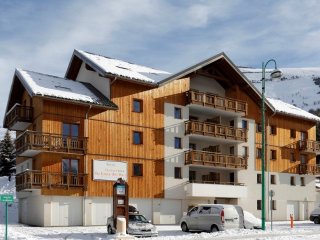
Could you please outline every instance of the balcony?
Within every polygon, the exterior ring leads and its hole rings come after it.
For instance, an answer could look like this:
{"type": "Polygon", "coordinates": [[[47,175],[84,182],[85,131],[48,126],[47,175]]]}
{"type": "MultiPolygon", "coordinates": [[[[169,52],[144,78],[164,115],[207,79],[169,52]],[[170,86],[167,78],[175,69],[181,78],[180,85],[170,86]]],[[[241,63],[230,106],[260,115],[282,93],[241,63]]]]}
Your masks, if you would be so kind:
{"type": "Polygon", "coordinates": [[[230,127],[212,123],[206,122],[202,122],[191,120],[193,121],[186,121],[185,124],[185,134],[195,134],[205,136],[220,138],[224,139],[233,140],[239,142],[239,141],[246,142],[247,140],[247,131],[246,129],[230,127]]]}
{"type": "Polygon", "coordinates": [[[86,153],[87,147],[87,138],[79,137],[73,137],[47,133],[38,132],[30,131],[26,131],[15,140],[16,152],[17,156],[33,157],[41,152],[58,152],[78,154],[82,155],[86,153]]]}
{"type": "Polygon", "coordinates": [[[189,105],[190,104],[192,104],[209,108],[219,110],[224,112],[235,113],[236,116],[243,116],[247,115],[248,111],[248,106],[247,102],[219,96],[215,94],[209,93],[200,92],[196,90],[191,90],[187,93],[189,105]]]}
{"type": "Polygon", "coordinates": [[[212,167],[228,169],[246,169],[247,167],[247,159],[248,158],[239,156],[222,154],[220,153],[204,151],[192,150],[190,151],[186,151],[185,154],[185,165],[199,165],[212,167]]]}
{"type": "Polygon", "coordinates": [[[202,182],[204,181],[198,182],[192,181],[192,182],[186,184],[186,196],[189,197],[206,197],[227,198],[246,198],[247,196],[247,187],[243,185],[245,184],[239,183],[234,183],[212,182],[202,182]]]}
{"type": "Polygon", "coordinates": [[[303,153],[311,153],[320,154],[320,142],[312,140],[301,140],[299,141],[298,142],[298,146],[299,150],[303,153]]]}
{"type": "Polygon", "coordinates": [[[71,173],[51,172],[47,172],[31,170],[28,170],[23,172],[16,175],[16,191],[28,190],[45,188],[67,188],[65,189],[74,188],[83,188],[85,191],[87,188],[87,174],[75,174],[71,173]]]}
{"type": "Polygon", "coordinates": [[[299,174],[312,175],[319,175],[320,173],[320,166],[313,164],[315,165],[307,164],[299,164],[298,167],[299,174]]]}
{"type": "Polygon", "coordinates": [[[10,130],[19,131],[23,131],[32,123],[33,117],[33,108],[31,107],[23,106],[19,104],[15,104],[7,113],[5,117],[5,125],[4,127],[8,128],[10,130]]]}

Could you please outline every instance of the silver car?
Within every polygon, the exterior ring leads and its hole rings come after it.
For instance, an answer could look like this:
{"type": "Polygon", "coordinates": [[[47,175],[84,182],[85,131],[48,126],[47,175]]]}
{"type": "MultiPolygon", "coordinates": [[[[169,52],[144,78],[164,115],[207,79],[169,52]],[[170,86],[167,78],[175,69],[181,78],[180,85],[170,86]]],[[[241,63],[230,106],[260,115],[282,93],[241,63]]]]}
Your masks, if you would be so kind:
{"type": "Polygon", "coordinates": [[[183,216],[180,222],[181,229],[186,232],[190,230],[205,231],[211,232],[222,231],[226,229],[235,229],[244,228],[244,220],[243,209],[239,206],[235,205],[221,204],[200,204],[193,208],[188,212],[186,216],[183,216]]]}
{"type": "MultiPolygon", "coordinates": [[[[154,237],[158,236],[158,232],[155,226],[148,221],[143,215],[136,213],[129,213],[128,225],[127,229],[127,233],[136,237],[154,237]]],[[[113,225],[113,217],[109,217],[107,223],[108,234],[113,234],[117,231],[116,230],[113,225]]]]}

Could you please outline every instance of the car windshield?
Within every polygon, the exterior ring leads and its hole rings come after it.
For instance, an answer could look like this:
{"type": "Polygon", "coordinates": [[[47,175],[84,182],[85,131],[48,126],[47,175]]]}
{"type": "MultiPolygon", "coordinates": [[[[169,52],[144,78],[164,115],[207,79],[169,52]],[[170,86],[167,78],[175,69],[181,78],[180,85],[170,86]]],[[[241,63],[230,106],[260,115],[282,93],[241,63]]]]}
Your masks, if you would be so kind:
{"type": "Polygon", "coordinates": [[[129,221],[137,222],[141,222],[148,223],[147,219],[142,215],[129,215],[129,221]]]}

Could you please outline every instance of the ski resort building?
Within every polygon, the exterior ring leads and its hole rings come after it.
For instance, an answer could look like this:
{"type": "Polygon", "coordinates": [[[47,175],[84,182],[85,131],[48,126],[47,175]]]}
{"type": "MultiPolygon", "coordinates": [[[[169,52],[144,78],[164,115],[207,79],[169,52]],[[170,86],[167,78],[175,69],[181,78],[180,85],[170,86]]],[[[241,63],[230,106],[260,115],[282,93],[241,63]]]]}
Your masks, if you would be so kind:
{"type": "MultiPolygon", "coordinates": [[[[16,189],[19,202],[19,219],[21,223],[44,226],[105,225],[108,217],[112,215],[112,186],[120,176],[127,181],[129,188],[129,202],[156,224],[177,224],[182,216],[190,207],[200,203],[222,203],[237,204],[258,217],[261,213],[261,101],[261,94],[223,52],[172,75],[166,72],[78,50],[74,50],[64,78],[19,69],[15,71],[5,114],[4,127],[17,132],[15,143],[17,159],[16,189]]],[[[266,99],[266,199],[269,219],[271,208],[274,220],[287,220],[292,213],[295,220],[306,220],[316,203],[315,174],[320,174],[320,169],[316,163],[316,156],[320,150],[320,144],[316,141],[316,125],[320,118],[305,111],[275,99],[266,99]],[[270,190],[275,191],[272,200],[267,197],[270,190]]]]}

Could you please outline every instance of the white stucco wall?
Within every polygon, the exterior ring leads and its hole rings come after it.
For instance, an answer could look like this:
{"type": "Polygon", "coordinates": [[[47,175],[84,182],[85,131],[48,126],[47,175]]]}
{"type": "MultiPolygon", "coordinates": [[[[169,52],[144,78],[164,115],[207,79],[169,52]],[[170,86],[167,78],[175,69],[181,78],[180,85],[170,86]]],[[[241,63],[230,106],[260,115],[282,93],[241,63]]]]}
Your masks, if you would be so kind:
{"type": "Polygon", "coordinates": [[[81,67],[80,69],[76,80],[79,81],[83,82],[87,82],[94,86],[97,89],[103,94],[107,97],[110,98],[110,79],[102,77],[99,76],[99,74],[93,71],[87,70],[85,67],[85,63],[82,63],[81,67]]]}
{"type": "Polygon", "coordinates": [[[225,91],[223,87],[215,80],[214,79],[198,75],[198,76],[195,77],[191,79],[191,89],[195,89],[200,91],[201,92],[209,92],[213,94],[216,94],[220,96],[225,96],[225,91]]]}
{"type": "Polygon", "coordinates": [[[185,189],[184,187],[189,178],[189,167],[184,164],[185,157],[184,152],[189,149],[189,138],[185,136],[185,129],[184,122],[189,119],[189,109],[183,106],[165,103],[165,117],[164,121],[165,133],[164,141],[165,147],[165,181],[165,199],[185,199],[185,189]],[[174,167],[181,167],[182,171],[182,179],[174,179],[174,167]],[[182,119],[174,119],[174,108],[178,107],[182,109],[182,119]],[[182,149],[174,149],[174,138],[178,137],[182,139],[182,149]]]}

